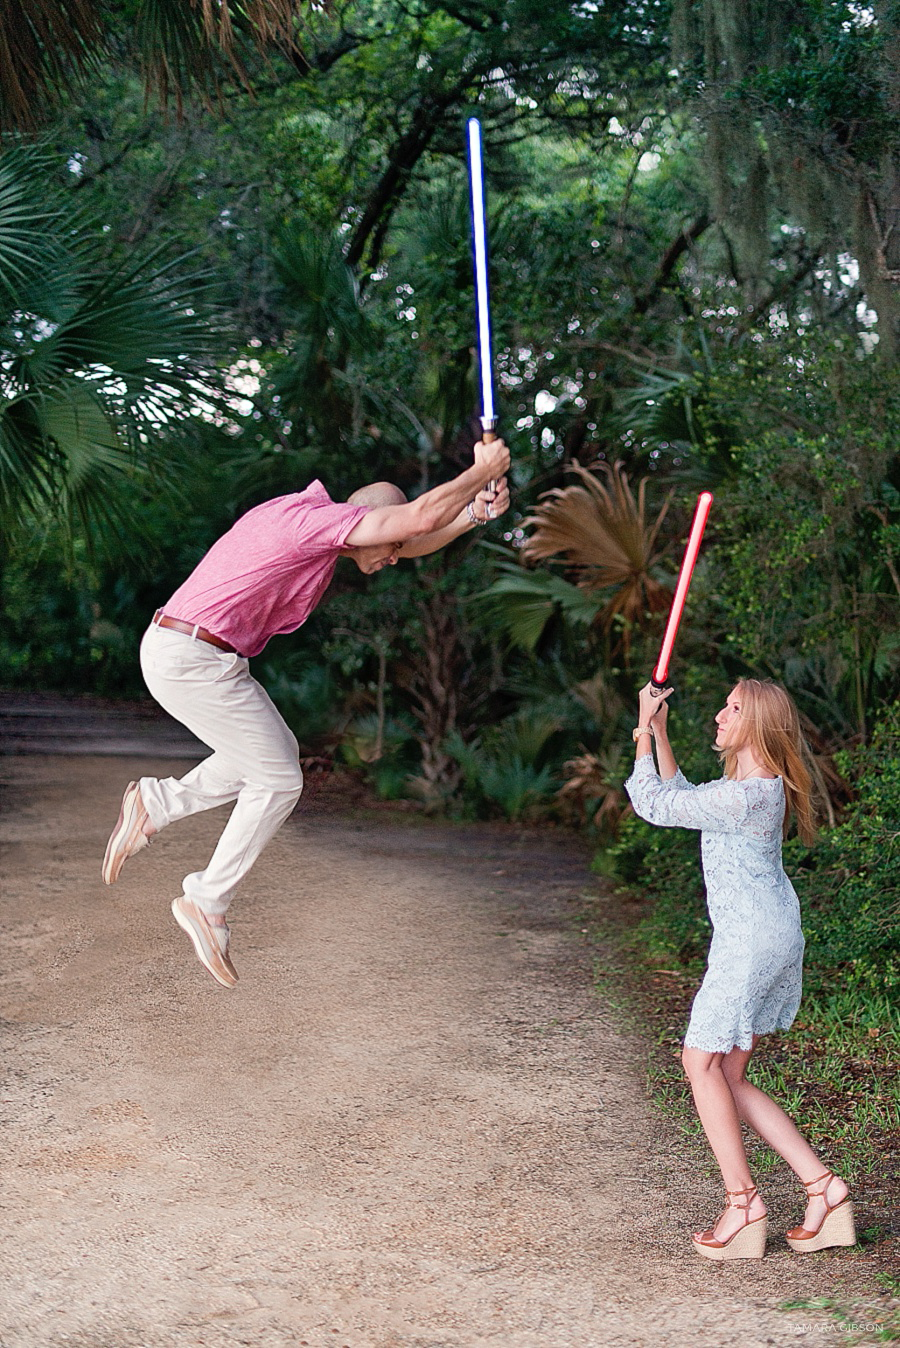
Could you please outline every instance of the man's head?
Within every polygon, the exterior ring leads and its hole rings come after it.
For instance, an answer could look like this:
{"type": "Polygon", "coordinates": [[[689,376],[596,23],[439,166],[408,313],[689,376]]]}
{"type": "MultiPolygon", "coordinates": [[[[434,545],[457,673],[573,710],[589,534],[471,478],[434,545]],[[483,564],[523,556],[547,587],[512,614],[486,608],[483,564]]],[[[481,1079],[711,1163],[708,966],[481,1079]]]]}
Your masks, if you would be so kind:
{"type": "MultiPolygon", "coordinates": [[[[406,504],[407,498],[401,489],[391,482],[382,481],[364,485],[348,497],[347,504],[379,508],[406,504]]],[[[397,564],[399,550],[402,546],[402,542],[350,549],[344,554],[352,557],[363,574],[373,574],[388,565],[397,564]]]]}
{"type": "Polygon", "coordinates": [[[363,486],[348,497],[347,503],[353,505],[367,506],[373,508],[405,504],[407,499],[402,490],[394,484],[386,481],[380,481],[363,486]]]}

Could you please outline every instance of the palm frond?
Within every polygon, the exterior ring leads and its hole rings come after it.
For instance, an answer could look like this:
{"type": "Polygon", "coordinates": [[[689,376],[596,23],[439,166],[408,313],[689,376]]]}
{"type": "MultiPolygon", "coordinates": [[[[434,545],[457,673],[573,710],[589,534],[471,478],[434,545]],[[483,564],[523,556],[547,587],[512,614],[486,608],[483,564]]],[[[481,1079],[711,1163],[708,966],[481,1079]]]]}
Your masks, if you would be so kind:
{"type": "Polygon", "coordinates": [[[103,262],[95,231],[65,209],[64,192],[37,186],[47,158],[16,148],[0,157],[0,516],[6,529],[28,528],[36,516],[85,525],[113,519],[128,496],[115,490],[126,474],[163,460],[180,427],[195,411],[199,395],[214,401],[210,358],[215,341],[211,320],[198,311],[205,280],[187,270],[186,259],[164,260],[160,253],[135,254],[112,269],[103,262]]]}
{"type": "MultiPolygon", "coordinates": [[[[228,77],[250,86],[244,55],[254,49],[296,51],[298,22],[306,5],[296,0],[141,0],[126,17],[125,37],[141,69],[148,92],[155,90],[164,106],[173,98],[180,109],[184,98],[193,91],[209,101],[228,77]]],[[[90,0],[8,0],[0,6],[0,130],[33,130],[55,97],[90,72],[123,38],[119,8],[90,0]]]]}
{"type": "Polygon", "coordinates": [[[694,377],[692,372],[673,370],[657,370],[644,373],[636,386],[619,391],[616,402],[624,425],[642,440],[654,443],[662,442],[687,449],[698,444],[699,438],[693,408],[694,377]]]}
{"type": "Polygon", "coordinates": [[[335,375],[363,342],[367,327],[355,276],[345,259],[340,238],[333,233],[318,231],[300,222],[282,232],[273,251],[273,258],[283,306],[289,315],[293,338],[291,352],[279,379],[277,391],[287,409],[315,406],[332,393],[335,375]]]}
{"type": "Polygon", "coordinates": [[[529,709],[524,709],[487,730],[480,739],[467,744],[456,731],[445,740],[446,751],[459,763],[466,785],[500,808],[510,819],[518,819],[538,806],[549,794],[553,785],[552,767],[547,763],[541,763],[549,742],[562,726],[555,716],[535,714],[529,709]]]}
{"type": "Polygon", "coordinates": [[[0,128],[30,130],[37,125],[49,91],[58,91],[70,85],[75,77],[95,64],[104,42],[104,25],[101,7],[92,0],[17,0],[16,4],[6,3],[0,7],[0,128]]]}
{"type": "Polygon", "coordinates": [[[196,378],[197,363],[209,355],[214,346],[214,331],[208,316],[196,313],[208,283],[205,274],[187,272],[188,258],[162,260],[160,249],[151,253],[137,254],[119,266],[94,276],[83,286],[78,308],[71,312],[50,339],[66,366],[108,366],[127,381],[137,379],[151,387],[164,384],[184,390],[187,370],[196,378]]]}
{"type": "Polygon", "coordinates": [[[659,461],[670,479],[706,488],[728,478],[734,471],[733,449],[740,439],[739,430],[717,409],[714,413],[710,403],[709,380],[715,369],[713,358],[706,344],[701,342],[699,354],[678,343],[672,354],[673,366],[645,372],[632,387],[621,390],[615,396],[615,412],[610,422],[612,434],[628,432],[645,452],[655,447],[666,456],[659,461]]]}
{"type": "Polygon", "coordinates": [[[500,574],[488,590],[477,596],[477,601],[491,619],[516,645],[530,653],[534,651],[549,622],[555,613],[561,613],[565,620],[577,626],[587,627],[596,620],[603,607],[603,600],[550,571],[528,571],[515,564],[502,563],[498,569],[500,574]]]}
{"type": "Polygon", "coordinates": [[[518,758],[522,762],[530,766],[538,764],[551,738],[561,730],[561,720],[553,714],[536,712],[530,708],[524,708],[483,732],[483,744],[486,751],[500,759],[518,758]]]}
{"type": "Polygon", "coordinates": [[[671,599],[672,590],[653,575],[665,552],[657,549],[657,541],[671,501],[671,491],[653,521],[648,520],[646,502],[646,479],[641,481],[635,498],[622,465],[599,464],[607,483],[575,461],[569,466],[582,485],[555,489],[545,494],[533,513],[523,523],[533,529],[519,553],[525,563],[560,557],[575,573],[578,587],[588,592],[612,590],[600,621],[607,630],[618,616],[627,626],[640,624],[646,614],[665,610],[671,599]]]}
{"type": "Polygon", "coordinates": [[[0,306],[13,299],[29,308],[28,294],[41,289],[41,282],[48,270],[59,266],[62,254],[58,232],[65,216],[61,196],[47,190],[55,166],[50,156],[23,146],[12,146],[4,153],[0,166],[0,306]]]}
{"type": "Polygon", "coordinates": [[[52,503],[54,492],[53,484],[55,463],[48,462],[42,434],[33,401],[26,397],[13,397],[0,402],[0,521],[7,531],[24,518],[40,513],[52,503]]]}

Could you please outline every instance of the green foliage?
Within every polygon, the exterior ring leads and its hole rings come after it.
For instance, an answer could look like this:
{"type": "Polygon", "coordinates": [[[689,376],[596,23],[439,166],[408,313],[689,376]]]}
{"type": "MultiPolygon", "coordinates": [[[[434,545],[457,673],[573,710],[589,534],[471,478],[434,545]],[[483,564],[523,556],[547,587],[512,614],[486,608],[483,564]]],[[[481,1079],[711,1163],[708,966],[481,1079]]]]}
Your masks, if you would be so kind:
{"type": "Polygon", "coordinates": [[[270,655],[258,675],[303,748],[315,746],[320,737],[328,733],[338,717],[341,703],[341,691],[333,667],[321,661],[310,661],[308,653],[294,652],[279,657],[270,655]]]}
{"type": "Polygon", "coordinates": [[[900,477],[895,448],[900,427],[900,382],[882,376],[871,363],[848,359],[841,345],[808,336],[774,344],[772,350],[748,351],[723,364],[710,385],[712,396],[741,429],[745,442],[731,451],[737,469],[718,496],[714,539],[727,648],[742,662],[785,681],[814,722],[833,735],[866,734],[869,711],[900,692],[900,599],[896,531],[900,516],[900,477]]]}
{"type": "Polygon", "coordinates": [[[511,642],[530,653],[534,652],[548,624],[556,612],[561,612],[566,622],[579,627],[588,627],[596,620],[604,605],[605,597],[587,592],[550,570],[529,571],[516,564],[502,563],[497,568],[497,579],[480,598],[479,606],[508,636],[511,642]]]}
{"type": "Polygon", "coordinates": [[[496,807],[508,818],[514,820],[526,817],[545,801],[553,786],[553,769],[546,761],[549,744],[561,727],[554,717],[519,713],[487,729],[479,740],[466,744],[457,732],[449,738],[447,747],[451,755],[460,765],[468,799],[474,803],[487,802],[496,807]]]}
{"type": "Polygon", "coordinates": [[[795,24],[784,46],[785,64],[775,67],[768,64],[746,78],[732,96],[752,104],[755,96],[794,122],[805,123],[811,131],[836,136],[843,144],[852,141],[856,156],[873,163],[896,138],[897,126],[890,104],[889,89],[882,73],[886,44],[885,30],[878,23],[863,23],[857,6],[847,3],[823,4],[818,0],[795,7],[795,24]]]}
{"type": "Polygon", "coordinates": [[[809,985],[823,996],[833,989],[836,977],[842,992],[880,993],[895,1000],[900,983],[900,703],[884,711],[869,745],[843,758],[842,767],[853,779],[857,797],[836,829],[827,831],[818,846],[809,850],[794,842],[789,853],[789,863],[797,871],[799,888],[804,895],[809,985]]]}
{"type": "Polygon", "coordinates": [[[853,255],[869,300],[877,311],[880,352],[893,364],[900,349],[900,305],[892,278],[900,256],[892,228],[893,186],[882,167],[895,158],[900,131],[895,92],[899,17],[895,3],[876,8],[844,0],[810,0],[785,6],[780,0],[762,0],[749,11],[720,0],[699,7],[688,0],[673,0],[676,58],[685,67],[684,86],[707,131],[706,171],[720,223],[738,254],[734,271],[752,279],[756,304],[769,286],[770,302],[784,286],[772,272],[781,231],[796,237],[792,256],[779,269],[802,277],[816,258],[853,255]]]}
{"type": "Polygon", "coordinates": [[[196,314],[198,278],[150,253],[110,262],[96,232],[82,212],[72,213],[65,193],[52,179],[49,155],[17,147],[0,157],[0,306],[0,516],[7,538],[12,530],[30,530],[48,518],[64,522],[93,542],[97,528],[133,517],[125,488],[136,470],[160,472],[194,405],[210,346],[210,324],[196,314]]]}
{"type": "Polygon", "coordinates": [[[409,794],[409,780],[416,766],[416,741],[413,727],[405,719],[387,718],[383,722],[375,712],[357,717],[345,730],[341,745],[341,756],[350,766],[362,770],[372,783],[380,797],[387,800],[401,799],[409,794]]]}

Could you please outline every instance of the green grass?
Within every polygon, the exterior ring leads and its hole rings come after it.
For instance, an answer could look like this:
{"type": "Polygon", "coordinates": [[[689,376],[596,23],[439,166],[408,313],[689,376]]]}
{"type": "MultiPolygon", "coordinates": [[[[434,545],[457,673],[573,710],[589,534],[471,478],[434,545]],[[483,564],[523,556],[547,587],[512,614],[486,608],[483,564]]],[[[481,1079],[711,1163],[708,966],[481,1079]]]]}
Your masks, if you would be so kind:
{"type": "Polygon", "coordinates": [[[824,1311],[831,1315],[844,1332],[843,1343],[851,1348],[855,1345],[869,1345],[900,1342],[900,1307],[881,1306],[855,1301],[848,1305],[834,1298],[820,1297],[807,1299],[786,1301],[780,1304],[779,1309],[786,1311],[824,1311]]]}

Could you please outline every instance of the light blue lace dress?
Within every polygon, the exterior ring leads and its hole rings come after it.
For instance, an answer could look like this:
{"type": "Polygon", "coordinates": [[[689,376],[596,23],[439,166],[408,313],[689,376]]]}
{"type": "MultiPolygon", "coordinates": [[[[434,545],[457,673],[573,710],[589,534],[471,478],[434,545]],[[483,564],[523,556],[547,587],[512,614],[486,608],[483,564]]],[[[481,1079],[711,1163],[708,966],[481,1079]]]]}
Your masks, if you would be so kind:
{"type": "Polygon", "coordinates": [[[662,781],[649,754],[639,758],[625,786],[637,815],[658,826],[699,829],[708,909],[714,930],[705,977],[694,1001],[684,1045],[708,1052],[727,1052],[733,1047],[751,1049],[752,1036],[790,1027],[801,1001],[803,942],[798,898],[782,866],[782,830],[785,802],[782,778],[735,781],[726,778],[694,787],[679,770],[674,778],[662,781]]]}

